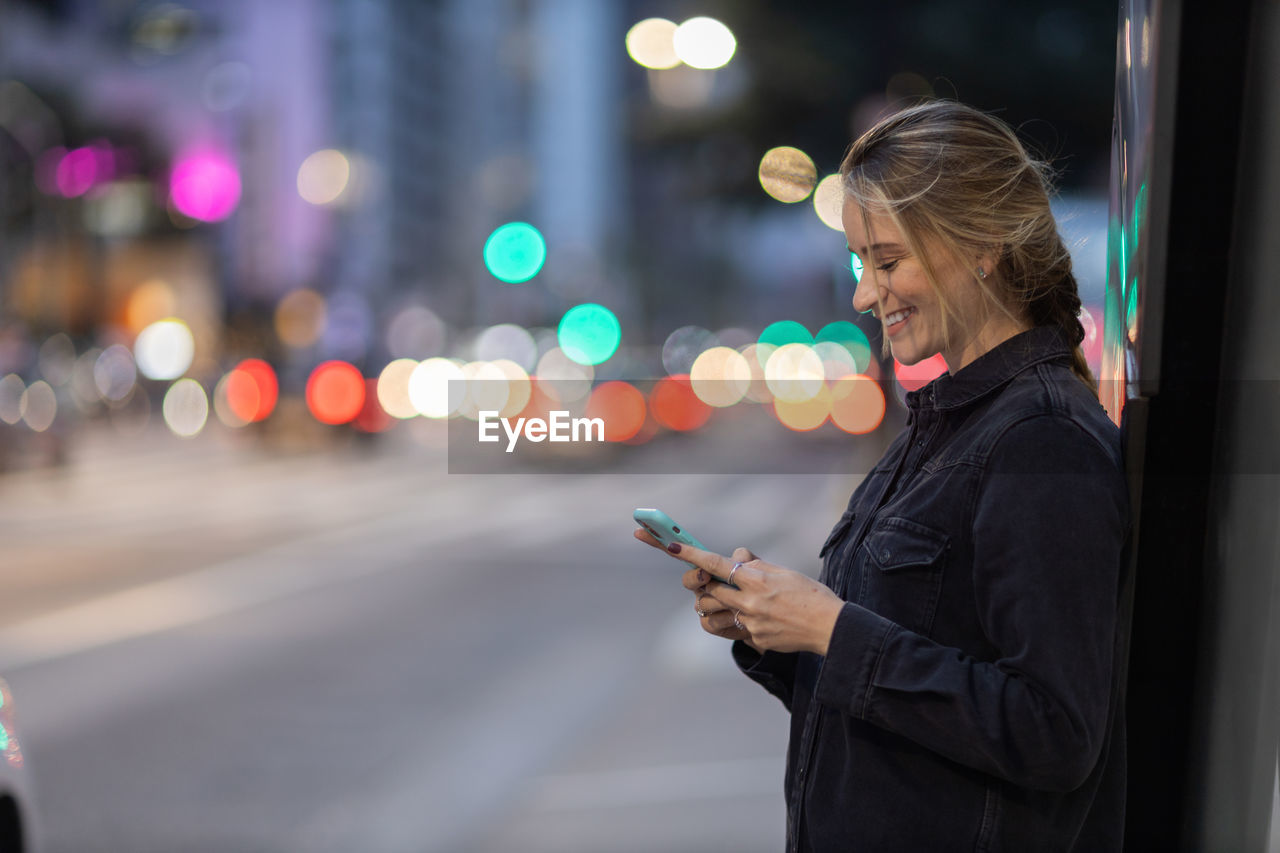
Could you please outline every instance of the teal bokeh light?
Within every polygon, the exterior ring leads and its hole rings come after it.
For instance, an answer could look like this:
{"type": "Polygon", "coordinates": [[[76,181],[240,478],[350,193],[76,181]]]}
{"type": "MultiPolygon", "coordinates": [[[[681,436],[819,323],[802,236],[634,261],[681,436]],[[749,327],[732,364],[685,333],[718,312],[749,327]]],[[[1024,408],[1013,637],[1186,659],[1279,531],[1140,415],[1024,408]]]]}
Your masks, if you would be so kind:
{"type": "Polygon", "coordinates": [[[559,346],[568,358],[578,363],[586,365],[597,365],[609,359],[619,347],[621,336],[620,324],[613,312],[603,306],[593,303],[584,303],[571,308],[562,318],[557,331],[559,346]]]}
{"type": "Polygon", "coordinates": [[[855,254],[850,251],[850,267],[855,283],[859,283],[863,272],[863,264],[860,258],[855,254]]]}
{"type": "Polygon", "coordinates": [[[853,323],[846,321],[835,321],[824,326],[814,337],[814,343],[833,342],[845,348],[853,358],[856,371],[865,374],[871,360],[870,342],[864,332],[853,323]]]}
{"type": "Polygon", "coordinates": [[[790,343],[799,343],[810,346],[815,342],[812,336],[805,326],[798,322],[789,320],[773,322],[763,330],[759,336],[758,343],[778,348],[790,343]]]}
{"type": "Polygon", "coordinates": [[[483,252],[485,265],[492,275],[507,283],[520,283],[530,280],[540,271],[546,259],[547,249],[544,238],[534,226],[523,222],[511,222],[496,228],[486,241],[483,252]]]}

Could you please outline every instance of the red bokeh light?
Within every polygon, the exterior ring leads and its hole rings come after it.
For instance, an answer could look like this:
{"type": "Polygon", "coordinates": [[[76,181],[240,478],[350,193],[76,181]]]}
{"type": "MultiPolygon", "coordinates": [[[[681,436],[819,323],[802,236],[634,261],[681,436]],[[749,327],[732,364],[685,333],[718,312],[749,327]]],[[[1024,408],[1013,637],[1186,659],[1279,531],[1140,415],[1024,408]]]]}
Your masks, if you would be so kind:
{"type": "Polygon", "coordinates": [[[354,426],[361,431],[372,433],[382,432],[392,426],[394,419],[386,412],[378,401],[377,392],[378,379],[368,377],[365,381],[365,393],[364,402],[354,421],[354,426]]]}
{"type": "Polygon", "coordinates": [[[617,442],[626,441],[637,435],[645,424],[646,406],[643,394],[627,382],[616,380],[603,383],[593,390],[586,407],[586,418],[601,418],[604,422],[605,441],[617,442]]]}
{"type": "Polygon", "coordinates": [[[308,408],[316,419],[325,424],[340,424],[350,422],[359,415],[365,403],[366,387],[364,378],[356,367],[343,361],[328,361],[317,366],[310,375],[306,387],[306,400],[308,408]]]}
{"type": "Polygon", "coordinates": [[[677,431],[693,431],[705,425],[712,413],[712,408],[697,397],[692,388],[689,376],[686,373],[667,377],[659,381],[650,394],[650,407],[656,420],[664,426],[677,431]]]}
{"type": "Polygon", "coordinates": [[[226,386],[227,405],[236,416],[247,423],[264,420],[273,412],[278,400],[278,382],[275,372],[268,363],[259,359],[245,359],[228,376],[226,386]]]}
{"type": "Polygon", "coordinates": [[[916,391],[947,371],[947,364],[940,352],[911,366],[903,365],[895,359],[894,364],[894,373],[897,380],[902,387],[909,391],[916,391]]]}

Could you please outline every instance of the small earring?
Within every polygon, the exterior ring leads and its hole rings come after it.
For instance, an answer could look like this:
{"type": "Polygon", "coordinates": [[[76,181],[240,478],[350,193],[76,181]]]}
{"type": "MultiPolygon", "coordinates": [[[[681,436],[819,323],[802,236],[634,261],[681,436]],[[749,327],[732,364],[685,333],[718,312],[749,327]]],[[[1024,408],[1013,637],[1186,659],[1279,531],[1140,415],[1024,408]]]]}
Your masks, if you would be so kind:
{"type": "Polygon", "coordinates": [[[980,266],[977,270],[977,275],[981,280],[985,280],[987,276],[986,271],[980,266]]]}

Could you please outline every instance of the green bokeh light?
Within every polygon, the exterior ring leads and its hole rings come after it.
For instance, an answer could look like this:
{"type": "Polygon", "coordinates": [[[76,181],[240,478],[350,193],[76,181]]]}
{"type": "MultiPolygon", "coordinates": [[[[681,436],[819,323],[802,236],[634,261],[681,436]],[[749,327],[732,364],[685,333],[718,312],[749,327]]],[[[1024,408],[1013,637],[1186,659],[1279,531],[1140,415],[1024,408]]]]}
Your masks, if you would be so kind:
{"type": "Polygon", "coordinates": [[[853,323],[846,321],[835,321],[824,326],[814,337],[814,343],[833,342],[843,346],[853,358],[856,371],[865,374],[871,359],[871,351],[869,341],[864,332],[853,323]]]}
{"type": "Polygon", "coordinates": [[[791,343],[800,343],[811,346],[814,342],[812,335],[801,323],[789,320],[773,322],[763,330],[758,339],[758,343],[765,344],[778,348],[791,343]]]}
{"type": "Polygon", "coordinates": [[[568,358],[580,364],[597,365],[607,360],[616,352],[621,340],[620,324],[613,312],[603,306],[593,303],[583,303],[568,310],[561,320],[557,333],[560,348],[568,358]]]}
{"type": "Polygon", "coordinates": [[[486,241],[483,252],[485,265],[496,278],[509,283],[520,283],[532,279],[540,270],[545,262],[547,251],[545,240],[539,231],[529,223],[511,222],[496,228],[486,241]]]}
{"type": "Polygon", "coordinates": [[[855,283],[859,283],[863,272],[863,264],[860,258],[855,254],[850,252],[850,267],[855,283]]]}

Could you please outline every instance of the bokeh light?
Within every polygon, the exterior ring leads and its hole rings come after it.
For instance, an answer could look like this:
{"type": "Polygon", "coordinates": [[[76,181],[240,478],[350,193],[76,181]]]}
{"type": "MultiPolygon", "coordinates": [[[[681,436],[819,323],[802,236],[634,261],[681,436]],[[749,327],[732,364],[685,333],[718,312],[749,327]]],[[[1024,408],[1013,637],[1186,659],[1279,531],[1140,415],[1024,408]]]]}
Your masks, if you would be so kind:
{"type": "Polygon", "coordinates": [[[117,344],[109,347],[98,356],[93,368],[94,383],[101,397],[109,402],[118,402],[128,398],[136,385],[137,375],[136,366],[132,355],[128,349],[122,345],[117,344]]]}
{"type": "Polygon", "coordinates": [[[527,406],[532,394],[532,381],[523,366],[508,359],[497,359],[492,362],[493,366],[503,373],[507,382],[507,400],[505,405],[498,410],[501,417],[514,417],[527,406]]]}
{"type": "Polygon", "coordinates": [[[585,418],[601,418],[604,422],[604,436],[606,441],[615,442],[626,441],[636,436],[644,426],[646,417],[646,405],[644,395],[636,388],[625,381],[613,380],[601,384],[592,391],[585,410],[585,418]]]}
{"type": "Polygon", "coordinates": [[[911,391],[919,389],[947,371],[947,365],[941,353],[936,354],[913,365],[907,366],[894,359],[894,374],[898,382],[904,389],[911,391]]]}
{"type": "Polygon", "coordinates": [[[82,196],[99,182],[109,177],[103,168],[104,153],[94,147],[83,147],[69,151],[62,156],[56,167],[56,184],[59,192],[68,198],[82,196]]]}
{"type": "Polygon", "coordinates": [[[494,230],[486,241],[483,251],[484,262],[490,273],[500,280],[509,283],[521,283],[532,279],[541,269],[546,259],[547,251],[545,240],[537,228],[525,222],[511,222],[503,225],[494,230]]]}
{"type": "Polygon", "coordinates": [[[830,228],[843,233],[842,213],[844,202],[844,194],[842,178],[837,173],[825,177],[818,183],[813,194],[813,203],[815,211],[821,221],[830,228]]]}
{"type": "Polygon", "coordinates": [[[696,359],[705,351],[718,345],[718,341],[715,335],[706,329],[695,325],[689,325],[677,329],[668,336],[662,348],[662,361],[664,368],[669,375],[689,374],[696,359]]]}
{"type": "Polygon", "coordinates": [[[713,347],[700,354],[695,361],[690,372],[691,387],[699,399],[713,407],[728,407],[740,402],[750,388],[752,376],[751,368],[746,357],[729,347],[713,347]]]}
{"type": "Polygon", "coordinates": [[[594,376],[593,366],[573,360],[558,346],[546,352],[539,360],[536,369],[539,389],[547,396],[560,402],[570,402],[583,399],[589,394],[594,376]]]}
{"type": "Polygon", "coordinates": [[[728,27],[716,19],[701,16],[686,20],[676,28],[672,37],[674,52],[681,61],[696,69],[708,70],[723,67],[731,60],[736,50],[736,39],[728,27]]]}
{"type": "Polygon", "coordinates": [[[236,418],[245,423],[252,423],[264,420],[274,411],[278,398],[278,380],[274,369],[265,361],[258,359],[247,359],[240,362],[225,378],[225,389],[227,406],[236,418]]]}
{"type": "Polygon", "coordinates": [[[51,426],[57,414],[57,402],[55,392],[45,381],[38,381],[33,383],[23,391],[19,406],[22,412],[22,419],[34,432],[43,432],[51,426]]]}
{"type": "Polygon", "coordinates": [[[857,255],[851,252],[850,255],[850,271],[853,277],[855,283],[860,283],[864,268],[861,258],[857,255]]]}
{"type": "Polygon", "coordinates": [[[125,322],[130,331],[136,334],[154,322],[174,315],[176,311],[176,297],[172,287],[161,279],[149,279],[132,290],[125,305],[125,322]]]}
{"type": "Polygon", "coordinates": [[[308,408],[316,419],[322,423],[334,425],[351,422],[362,409],[365,398],[365,380],[355,366],[343,361],[331,360],[320,364],[312,372],[307,382],[305,393],[308,408]]]}
{"type": "Polygon", "coordinates": [[[795,147],[781,146],[768,150],[760,161],[758,175],[761,186],[768,195],[782,202],[791,203],[802,201],[813,192],[817,179],[817,169],[810,156],[795,147]]]}
{"type": "Polygon", "coordinates": [[[461,368],[466,392],[462,403],[458,410],[459,414],[470,419],[477,419],[480,411],[501,411],[507,406],[509,397],[509,386],[505,372],[499,367],[488,361],[475,361],[464,364],[461,368]]]}
{"type": "Polygon", "coordinates": [[[669,376],[660,380],[651,391],[649,405],[655,419],[662,425],[673,430],[684,432],[698,429],[705,425],[711,416],[713,409],[701,400],[694,392],[688,376],[669,376]]]}
{"type": "Polygon", "coordinates": [[[311,289],[301,288],[286,294],[277,305],[274,316],[274,324],[277,336],[288,346],[296,348],[306,348],[315,343],[324,329],[327,316],[327,303],[324,297],[311,289]]]}
{"type": "Polygon", "coordinates": [[[814,341],[813,336],[804,325],[798,322],[789,320],[773,322],[763,330],[758,339],[758,343],[773,348],[766,352],[758,352],[765,359],[760,363],[765,364],[774,349],[790,344],[798,343],[807,345],[811,345],[814,341]]]}
{"type": "Polygon", "coordinates": [[[477,338],[474,345],[474,355],[478,360],[493,361],[504,359],[514,362],[522,367],[525,371],[532,370],[536,364],[538,356],[538,347],[531,334],[519,325],[507,323],[492,326],[484,330],[477,338]]]}
{"type": "Polygon", "coordinates": [[[810,431],[819,427],[827,420],[831,410],[831,397],[828,389],[823,384],[814,395],[806,399],[794,401],[779,398],[774,401],[774,412],[779,422],[791,430],[799,432],[810,431]]]}
{"type": "Polygon", "coordinates": [[[773,396],[765,381],[764,366],[768,361],[769,357],[778,348],[770,344],[750,344],[742,349],[741,353],[746,361],[751,373],[751,380],[747,391],[744,400],[757,403],[768,403],[772,401],[773,396]]]}
{"type": "Polygon", "coordinates": [[[351,173],[350,163],[343,153],[334,149],[324,149],[312,153],[305,158],[299,168],[297,175],[297,187],[299,195],[310,204],[321,206],[332,204],[341,198],[348,185],[351,173]]]}
{"type": "Polygon", "coordinates": [[[377,433],[385,431],[393,425],[394,420],[378,402],[377,394],[378,380],[373,378],[366,378],[365,383],[364,401],[352,424],[358,429],[367,433],[377,433]]]}
{"type": "Polygon", "coordinates": [[[423,359],[439,355],[445,346],[446,330],[444,322],[432,311],[423,305],[409,305],[398,311],[388,325],[386,343],[389,351],[393,358],[423,359]]]}
{"type": "Polygon", "coordinates": [[[400,419],[410,419],[420,414],[409,395],[410,378],[420,362],[407,358],[395,359],[385,366],[379,375],[376,386],[376,395],[379,403],[390,416],[400,419]]]}
{"type": "Polygon", "coordinates": [[[680,64],[681,60],[675,50],[673,39],[678,26],[672,21],[661,18],[650,18],[636,23],[626,34],[625,42],[628,55],[639,65],[652,69],[668,69],[680,64]]]}
{"type": "Polygon", "coordinates": [[[23,398],[26,387],[22,379],[16,374],[10,373],[0,379],[0,421],[10,425],[17,424],[22,418],[25,402],[23,398]]]}
{"type": "Polygon", "coordinates": [[[217,151],[207,150],[189,154],[180,159],[173,169],[170,179],[170,194],[175,208],[184,215],[193,219],[209,222],[225,219],[232,213],[239,201],[241,192],[241,181],[235,166],[226,156],[217,151]]]}
{"type": "Polygon", "coordinates": [[[842,377],[859,373],[853,355],[844,347],[837,343],[830,341],[823,341],[813,344],[813,350],[822,361],[824,376],[829,380],[837,379],[842,377]]]}
{"type": "Polygon", "coordinates": [[[852,434],[867,434],[878,428],[883,420],[886,409],[885,395],[879,383],[865,376],[856,375],[838,379],[830,385],[831,420],[839,429],[852,434]]]}
{"type": "Polygon", "coordinates": [[[54,388],[64,385],[70,380],[76,359],[75,347],[69,336],[64,333],[57,333],[46,339],[39,349],[37,363],[41,374],[54,388]]]}
{"type": "Polygon", "coordinates": [[[201,432],[207,420],[209,409],[208,400],[202,385],[190,378],[177,380],[165,394],[162,406],[163,419],[170,430],[179,437],[190,438],[201,432]]]}
{"type": "Polygon", "coordinates": [[[847,350],[853,359],[856,367],[855,373],[866,373],[872,360],[870,343],[865,333],[854,324],[848,321],[835,321],[823,327],[814,337],[815,345],[827,342],[835,343],[847,350]]]}
{"type": "Polygon", "coordinates": [[[764,369],[766,383],[775,399],[791,403],[800,403],[814,398],[825,386],[823,360],[812,347],[801,343],[791,343],[780,347],[770,355],[764,369]]]}
{"type": "Polygon", "coordinates": [[[438,419],[447,418],[457,410],[465,398],[466,390],[461,366],[453,361],[438,356],[422,361],[412,372],[409,382],[409,394],[412,404],[419,413],[429,418],[438,419]]]}
{"type": "Polygon", "coordinates": [[[557,335],[560,348],[570,359],[584,365],[597,365],[607,360],[616,352],[621,340],[621,328],[616,316],[606,307],[593,303],[583,303],[568,310],[562,318],[557,331],[557,335]]]}
{"type": "Polygon", "coordinates": [[[195,348],[194,339],[190,329],[184,322],[175,318],[170,318],[150,324],[140,332],[134,344],[134,354],[138,370],[148,378],[158,380],[176,379],[184,374],[191,365],[195,348]]]}

